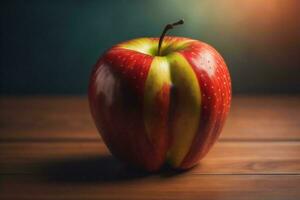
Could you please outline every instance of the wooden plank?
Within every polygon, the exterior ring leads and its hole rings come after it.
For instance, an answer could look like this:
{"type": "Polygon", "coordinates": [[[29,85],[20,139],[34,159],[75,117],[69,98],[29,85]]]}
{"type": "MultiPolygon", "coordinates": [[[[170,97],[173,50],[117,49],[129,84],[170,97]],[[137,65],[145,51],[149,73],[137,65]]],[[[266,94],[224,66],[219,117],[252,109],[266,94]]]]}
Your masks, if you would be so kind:
{"type": "Polygon", "coordinates": [[[62,199],[107,199],[105,200],[120,199],[187,199],[196,200],[200,199],[211,200],[215,199],[230,200],[252,200],[256,199],[273,200],[293,200],[300,199],[300,176],[280,175],[246,175],[242,176],[230,175],[191,175],[187,173],[167,177],[155,175],[136,177],[127,177],[126,179],[118,178],[104,180],[92,179],[74,179],[69,180],[56,178],[55,179],[40,177],[35,177],[26,175],[20,176],[8,175],[2,176],[0,199],[5,200],[9,199],[13,200],[20,199],[53,199],[57,200],[62,199]]]}
{"type": "Polygon", "coordinates": [[[272,140],[270,141],[279,140],[289,140],[291,141],[300,140],[300,96],[248,96],[239,96],[233,99],[232,108],[228,119],[222,134],[221,139],[228,140],[272,140]]]}
{"type": "MultiPolygon", "coordinates": [[[[124,170],[124,166],[112,157],[105,146],[102,142],[12,142],[0,144],[0,174],[21,174],[44,173],[58,173],[63,174],[68,173],[75,174],[79,173],[84,175],[86,171],[101,174],[101,170],[105,173],[117,174],[124,170]]],[[[300,142],[218,142],[204,159],[203,159],[199,165],[191,170],[191,174],[300,174],[300,142]]]]}
{"type": "MultiPolygon", "coordinates": [[[[0,141],[15,140],[92,140],[100,138],[91,119],[89,111],[88,102],[86,97],[0,97],[0,141]]],[[[290,96],[271,96],[267,97],[263,96],[258,97],[254,96],[237,96],[233,98],[232,108],[228,119],[221,136],[221,140],[281,140],[292,141],[296,140],[300,141],[300,96],[288,97],[290,96]]]]}
{"type": "Polygon", "coordinates": [[[47,139],[45,140],[57,139],[61,140],[68,139],[99,139],[100,137],[93,124],[89,111],[88,102],[86,97],[59,97],[54,96],[50,97],[4,97],[0,98],[0,140],[6,140],[11,139],[20,140],[24,140],[47,139]]]}

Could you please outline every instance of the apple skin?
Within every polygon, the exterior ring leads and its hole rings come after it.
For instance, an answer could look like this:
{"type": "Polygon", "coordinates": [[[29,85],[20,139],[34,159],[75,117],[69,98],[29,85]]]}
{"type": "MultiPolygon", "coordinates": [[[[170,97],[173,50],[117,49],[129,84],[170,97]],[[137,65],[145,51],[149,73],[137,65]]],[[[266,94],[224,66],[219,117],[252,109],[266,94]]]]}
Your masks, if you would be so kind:
{"type": "Polygon", "coordinates": [[[127,163],[144,169],[148,171],[157,171],[166,163],[176,169],[188,169],[197,164],[199,160],[206,155],[219,136],[229,111],[231,100],[231,82],[227,67],[222,57],[214,48],[207,44],[199,41],[187,38],[166,36],[162,44],[161,56],[156,56],[159,38],[140,38],[121,43],[113,47],[100,57],[93,69],[90,79],[89,88],[89,100],[92,117],[105,143],[113,155],[127,163]]]}

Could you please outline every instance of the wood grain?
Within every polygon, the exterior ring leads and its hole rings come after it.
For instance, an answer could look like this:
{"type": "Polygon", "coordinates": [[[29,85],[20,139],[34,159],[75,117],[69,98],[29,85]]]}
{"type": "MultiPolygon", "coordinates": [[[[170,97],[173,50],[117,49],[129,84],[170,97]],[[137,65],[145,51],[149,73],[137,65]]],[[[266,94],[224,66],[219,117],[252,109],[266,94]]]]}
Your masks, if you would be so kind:
{"type": "Polygon", "coordinates": [[[4,97],[0,98],[0,107],[1,111],[0,116],[0,140],[33,140],[40,139],[51,140],[56,139],[60,140],[69,139],[73,140],[80,139],[99,139],[99,135],[96,130],[92,121],[89,111],[88,102],[86,97],[57,97],[54,96],[50,97],[36,97],[32,98],[28,97],[4,97]]]}
{"type": "MultiPolygon", "coordinates": [[[[7,140],[69,140],[91,140],[100,138],[90,116],[88,102],[86,97],[0,97],[0,141],[7,140]]],[[[271,96],[267,97],[261,96],[237,96],[233,98],[232,107],[230,114],[221,136],[221,140],[273,140],[300,141],[300,122],[299,118],[300,108],[300,96],[271,96]]]]}
{"type": "Polygon", "coordinates": [[[300,198],[299,192],[300,176],[280,175],[270,175],[266,176],[258,175],[246,175],[242,176],[226,175],[193,175],[183,174],[178,176],[168,177],[154,176],[129,178],[120,180],[116,179],[103,181],[84,179],[79,180],[51,179],[45,179],[28,176],[2,176],[2,184],[1,188],[0,199],[39,199],[37,200],[46,199],[103,199],[107,200],[114,199],[118,200],[121,199],[182,199],[197,200],[201,199],[210,200],[237,200],[251,200],[255,199],[272,200],[296,200],[300,198]]]}
{"type": "MultiPolygon", "coordinates": [[[[110,155],[103,142],[52,142],[48,143],[42,142],[16,142],[0,144],[0,159],[1,173],[20,174],[34,173],[47,165],[54,167],[60,173],[68,173],[68,170],[65,170],[64,165],[69,166],[75,166],[71,173],[88,169],[93,164],[97,165],[95,173],[103,169],[108,168],[122,170],[122,165],[114,160],[110,155]]],[[[207,156],[202,160],[200,164],[191,171],[192,174],[300,174],[300,143],[298,142],[242,142],[218,142],[207,156]]],[[[118,173],[115,170],[110,173],[118,173]]]]}
{"type": "Polygon", "coordinates": [[[0,200],[31,199],[199,199],[214,200],[219,199],[226,200],[233,199],[296,200],[300,199],[300,96],[240,96],[234,97],[230,116],[219,140],[209,153],[200,163],[197,167],[185,172],[175,172],[166,168],[156,173],[149,174],[125,165],[111,156],[96,130],[90,116],[86,97],[0,97],[0,200]]]}

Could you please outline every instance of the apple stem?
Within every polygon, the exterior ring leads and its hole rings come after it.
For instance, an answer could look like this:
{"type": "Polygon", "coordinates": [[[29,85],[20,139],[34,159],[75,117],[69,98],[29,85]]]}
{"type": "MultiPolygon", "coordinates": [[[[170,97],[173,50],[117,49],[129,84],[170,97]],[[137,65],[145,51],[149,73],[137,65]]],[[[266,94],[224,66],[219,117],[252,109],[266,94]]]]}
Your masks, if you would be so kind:
{"type": "Polygon", "coordinates": [[[179,25],[184,24],[184,20],[182,19],[176,22],[171,24],[167,24],[164,29],[160,37],[158,47],[158,56],[160,56],[160,52],[162,43],[166,33],[168,30],[173,29],[173,27],[179,25]]]}

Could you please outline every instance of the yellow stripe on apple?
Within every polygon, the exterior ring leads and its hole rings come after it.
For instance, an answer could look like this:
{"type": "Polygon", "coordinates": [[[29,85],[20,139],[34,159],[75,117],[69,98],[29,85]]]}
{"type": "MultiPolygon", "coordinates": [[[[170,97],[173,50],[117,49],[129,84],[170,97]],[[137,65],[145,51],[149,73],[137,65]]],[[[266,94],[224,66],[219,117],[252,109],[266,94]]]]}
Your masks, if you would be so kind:
{"type": "Polygon", "coordinates": [[[153,55],[152,56],[156,54],[157,44],[158,43],[154,40],[150,38],[136,38],[138,39],[133,39],[122,43],[117,46],[118,47],[131,50],[149,55],[153,55]]]}
{"type": "Polygon", "coordinates": [[[167,159],[170,165],[174,167],[178,167],[181,163],[188,152],[198,128],[200,119],[201,105],[201,93],[199,84],[196,76],[193,70],[190,65],[183,56],[179,53],[172,53],[167,56],[170,66],[171,78],[176,95],[176,104],[174,107],[171,126],[172,142],[171,146],[168,152],[167,159]]]}
{"type": "Polygon", "coordinates": [[[144,122],[147,134],[150,141],[155,145],[158,139],[158,137],[162,137],[166,138],[167,130],[168,130],[167,123],[168,119],[169,103],[169,93],[171,82],[170,71],[169,64],[166,57],[154,57],[146,80],[144,92],[144,122]],[[164,87],[167,86],[167,88],[164,87]]]}
{"type": "Polygon", "coordinates": [[[166,140],[172,138],[168,152],[167,159],[169,163],[174,167],[178,167],[181,163],[188,152],[198,128],[200,115],[201,103],[201,94],[198,80],[193,70],[190,65],[180,53],[171,53],[165,57],[155,56],[151,65],[145,85],[144,104],[144,121],[149,140],[151,141],[154,147],[160,144],[157,143],[163,142],[161,136],[166,140]],[[175,90],[176,95],[166,97],[169,99],[164,99],[158,98],[163,90],[165,85],[172,86],[172,90],[175,90]],[[175,103],[172,108],[170,111],[169,102],[173,102],[175,103]],[[167,108],[162,104],[167,103],[167,108]],[[168,130],[171,129],[169,137],[168,130]]]}

